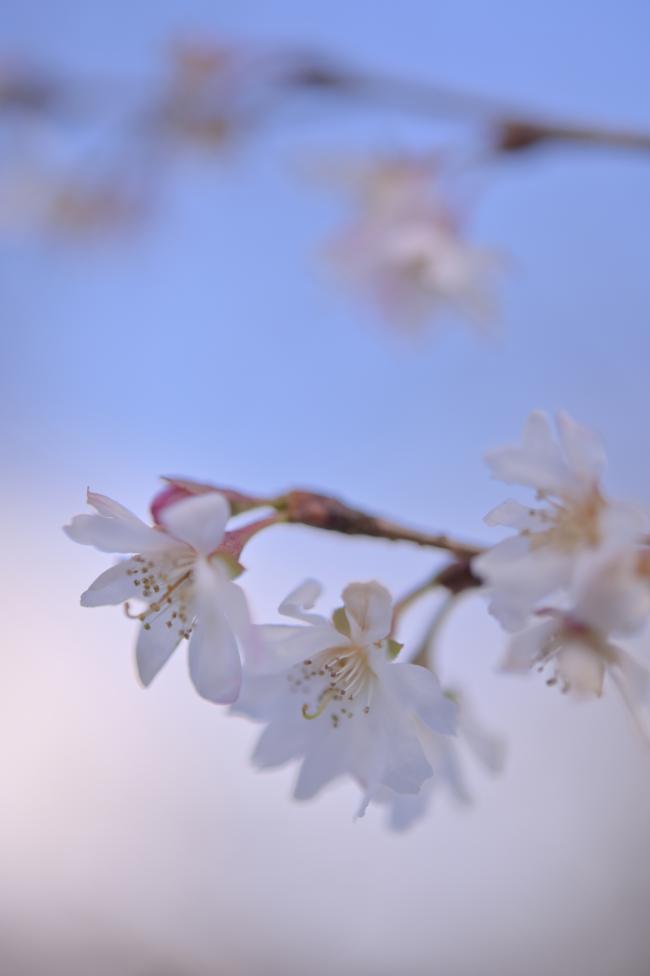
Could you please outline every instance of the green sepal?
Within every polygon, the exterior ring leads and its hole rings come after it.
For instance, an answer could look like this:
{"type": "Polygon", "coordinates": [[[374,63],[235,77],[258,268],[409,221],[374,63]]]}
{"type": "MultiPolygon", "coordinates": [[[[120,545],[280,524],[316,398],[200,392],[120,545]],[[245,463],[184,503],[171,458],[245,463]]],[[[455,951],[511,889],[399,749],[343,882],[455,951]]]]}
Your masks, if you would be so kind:
{"type": "Polygon", "coordinates": [[[336,630],[343,635],[349,638],[350,636],[350,625],[345,608],[342,606],[337,608],[332,615],[332,620],[336,630]]]}
{"type": "Polygon", "coordinates": [[[404,645],[404,644],[397,641],[391,638],[387,639],[387,647],[388,655],[391,660],[395,659],[398,656],[404,645]]]}
{"type": "Polygon", "coordinates": [[[225,552],[218,552],[210,558],[213,558],[219,559],[225,566],[231,580],[237,579],[245,570],[245,567],[231,555],[225,552]]]}

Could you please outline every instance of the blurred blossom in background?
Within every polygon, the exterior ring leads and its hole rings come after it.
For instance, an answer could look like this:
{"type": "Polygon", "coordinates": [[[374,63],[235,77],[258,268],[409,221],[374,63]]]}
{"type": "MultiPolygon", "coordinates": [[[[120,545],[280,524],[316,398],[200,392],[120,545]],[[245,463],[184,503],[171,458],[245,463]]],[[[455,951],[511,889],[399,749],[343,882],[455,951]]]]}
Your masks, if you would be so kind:
{"type": "MultiPolygon", "coordinates": [[[[484,450],[514,440],[531,408],[563,408],[603,434],[609,450],[611,490],[648,504],[650,497],[647,433],[650,282],[647,274],[650,156],[639,153],[565,146],[500,160],[468,161],[469,240],[513,255],[499,290],[498,330],[493,339],[475,335],[452,308],[411,343],[335,282],[318,255],[347,222],[343,202],[296,175],[320,157],[427,154],[463,129],[450,118],[437,125],[396,111],[299,99],[249,134],[266,89],[246,93],[236,119],[185,114],[177,112],[188,92],[219,70],[236,80],[241,64],[182,54],[187,37],[243,46],[302,45],[386,72],[462,88],[557,115],[649,130],[647,45],[650,11],[641,1],[589,4],[406,0],[398,5],[242,1],[104,5],[26,0],[5,6],[1,46],[8,63],[42,65],[44,87],[27,92],[34,103],[53,94],[47,75],[95,80],[60,97],[65,146],[47,119],[15,117],[3,135],[0,168],[0,287],[2,291],[3,567],[5,646],[0,661],[0,972],[9,976],[228,976],[241,973],[484,976],[646,976],[649,970],[650,756],[614,694],[580,707],[536,682],[496,674],[505,640],[480,598],[467,599],[443,633],[440,664],[446,682],[466,687],[485,724],[509,742],[505,772],[494,778],[468,759],[469,808],[440,789],[428,816],[408,833],[389,833],[380,808],[354,823],[355,788],[339,784],[311,803],[290,800],[294,770],[260,775],[248,763],[257,728],[197,698],[178,653],[146,693],[134,679],[131,625],[116,612],[79,608],[79,594],[107,562],[101,554],[72,547],[59,528],[82,507],[86,485],[119,498],[143,516],[160,474],[181,474],[264,493],[295,485],[319,488],[417,525],[492,542],[481,519],[504,495],[481,461],[484,450]],[[173,160],[110,158],[123,85],[127,100],[156,85],[169,86],[162,118],[186,138],[174,143],[173,160]],[[80,135],[74,112],[106,88],[115,114],[80,135]],[[111,234],[58,233],[111,219],[123,215],[111,234]],[[76,165],[92,156],[92,184],[66,181],[76,165]]],[[[378,578],[398,595],[432,569],[430,555],[406,545],[341,538],[297,526],[266,531],[246,549],[246,586],[257,620],[274,620],[279,601],[307,575],[322,579],[329,608],[349,580],[378,578]]],[[[418,640],[423,622],[415,614],[405,638],[418,640]]]]}

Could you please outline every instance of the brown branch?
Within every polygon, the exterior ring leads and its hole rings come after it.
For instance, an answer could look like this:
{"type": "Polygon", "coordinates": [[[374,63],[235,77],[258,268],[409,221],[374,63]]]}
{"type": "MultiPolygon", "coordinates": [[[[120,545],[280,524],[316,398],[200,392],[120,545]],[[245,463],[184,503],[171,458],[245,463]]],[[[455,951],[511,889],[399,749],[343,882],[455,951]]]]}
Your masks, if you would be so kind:
{"type": "Polygon", "coordinates": [[[448,534],[423,532],[353,508],[336,498],[304,490],[293,490],[272,502],[283,513],[286,522],[302,524],[323,530],[336,532],[347,535],[359,535],[388,540],[409,542],[420,546],[445,550],[460,559],[468,560],[482,552],[481,547],[453,539],[448,534]]]}
{"type": "MultiPolygon", "coordinates": [[[[578,144],[630,150],[650,151],[650,132],[602,124],[561,119],[518,107],[471,92],[392,75],[361,70],[314,52],[278,48],[269,50],[252,71],[250,81],[260,84],[268,98],[287,92],[328,94],[436,118],[464,118],[492,130],[495,149],[505,152],[515,152],[547,144],[578,144]]],[[[124,98],[133,92],[133,85],[118,80],[54,78],[33,65],[3,64],[0,60],[0,108],[53,114],[64,105],[74,102],[80,110],[79,92],[92,93],[87,107],[95,103],[94,95],[124,98]]],[[[223,112],[223,93],[219,89],[219,71],[206,74],[206,83],[213,86],[219,112],[223,112]]],[[[206,91],[199,86],[199,95],[204,98],[206,91]]],[[[159,98],[153,103],[159,111],[159,98]]],[[[222,51],[222,44],[214,50],[222,51]]]]}
{"type": "Polygon", "coordinates": [[[495,133],[495,147],[500,151],[511,152],[551,143],[574,143],[635,150],[650,150],[650,132],[625,129],[595,123],[589,124],[545,117],[533,111],[522,110],[476,94],[392,76],[362,72],[328,62],[317,56],[303,55],[295,56],[293,69],[288,72],[285,81],[291,86],[307,91],[328,92],[339,96],[366,100],[382,106],[438,117],[463,117],[488,125],[495,133]]]}
{"type": "Polygon", "coordinates": [[[263,507],[276,509],[274,515],[229,534],[234,536],[276,524],[300,524],[323,530],[354,536],[358,535],[387,540],[408,542],[424,547],[444,550],[454,556],[454,561],[436,573],[430,582],[444,587],[454,594],[482,583],[471,570],[471,560],[483,551],[483,547],[454,539],[445,533],[430,533],[411,528],[352,507],[335,497],[303,489],[293,489],[274,497],[263,497],[242,492],[237,489],[197,481],[180,476],[165,476],[166,488],[155,497],[151,507],[156,522],[161,507],[183,497],[212,492],[219,492],[230,502],[232,516],[263,507]]]}

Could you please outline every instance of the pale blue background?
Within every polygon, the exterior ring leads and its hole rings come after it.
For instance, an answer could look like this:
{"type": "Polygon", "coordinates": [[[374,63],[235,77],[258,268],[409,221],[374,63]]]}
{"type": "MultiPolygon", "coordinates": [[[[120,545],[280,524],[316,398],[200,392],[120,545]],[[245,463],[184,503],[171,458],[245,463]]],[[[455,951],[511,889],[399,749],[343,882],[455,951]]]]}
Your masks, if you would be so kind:
{"type": "MultiPolygon", "coordinates": [[[[79,610],[78,594],[106,564],[106,557],[70,546],[59,525],[81,507],[88,483],[143,512],[160,473],[176,472],[260,491],[309,484],[423,526],[489,539],[481,517],[505,492],[486,475],[482,451],[515,437],[530,408],[565,408],[606,436],[613,490],[649,501],[648,433],[650,157],[610,150],[554,149],[497,163],[469,180],[478,201],[471,236],[513,256],[501,285],[501,334],[487,342],[451,318],[413,346],[337,286],[318,264],[317,250],[346,219],[345,203],[301,179],[306,164],[323,152],[429,146],[429,127],[393,114],[325,110],[313,121],[303,106],[272,131],[220,161],[187,156],[174,168],[156,216],[140,233],[89,246],[1,239],[0,263],[4,521],[8,553],[0,579],[12,638],[0,659],[4,886],[0,904],[0,962],[15,957],[20,976],[182,976],[356,972],[364,976],[497,976],[647,976],[649,764],[615,696],[580,710],[535,682],[510,682],[493,673],[503,639],[477,600],[452,624],[443,656],[445,674],[468,683],[487,724],[502,730],[511,742],[508,770],[497,783],[481,782],[476,809],[462,814],[442,798],[428,821],[407,838],[389,838],[375,815],[353,826],[354,791],[341,787],[307,807],[290,803],[291,773],[257,777],[246,764],[253,732],[195,699],[179,654],[146,694],[132,680],[130,625],[116,612],[79,610]]],[[[650,129],[649,5],[644,2],[372,2],[13,2],[3,7],[1,48],[91,76],[132,79],[135,89],[161,78],[162,50],[175,30],[199,30],[250,41],[310,43],[383,70],[458,86],[552,113],[650,129]]],[[[331,604],[347,579],[379,576],[398,592],[431,568],[425,553],[281,529],[251,546],[247,582],[255,610],[266,615],[303,575],[322,575],[331,604]]]]}

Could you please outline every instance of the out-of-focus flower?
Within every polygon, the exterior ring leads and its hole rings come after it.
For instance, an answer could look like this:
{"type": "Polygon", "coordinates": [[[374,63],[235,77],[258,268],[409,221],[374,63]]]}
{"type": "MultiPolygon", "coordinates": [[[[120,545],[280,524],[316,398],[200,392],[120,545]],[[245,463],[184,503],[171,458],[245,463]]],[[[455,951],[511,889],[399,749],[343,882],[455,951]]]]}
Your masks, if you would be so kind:
{"type": "Polygon", "coordinates": [[[221,149],[224,145],[259,121],[269,103],[273,88],[273,78],[264,59],[240,47],[196,38],[176,41],[171,47],[168,79],[151,120],[158,131],[180,144],[207,149],[221,149]]]}
{"type": "Polygon", "coordinates": [[[507,630],[519,630],[539,601],[554,596],[571,585],[576,573],[586,572],[593,562],[637,547],[648,524],[646,513],[632,506],[604,497],[600,482],[605,453],[598,437],[561,412],[557,417],[557,440],[553,435],[548,419],[542,412],[533,412],[527,420],[521,444],[490,452],[487,460],[493,475],[503,481],[533,488],[541,505],[527,506],[509,499],[487,515],[488,525],[503,525],[516,529],[517,533],[488,550],[473,561],[473,569],[485,582],[492,598],[491,610],[507,630]]]}
{"type": "Polygon", "coordinates": [[[64,181],[54,188],[50,200],[46,219],[49,227],[71,235],[86,237],[93,233],[101,233],[131,225],[142,217],[145,203],[140,196],[118,179],[107,179],[98,181],[64,181]]]}
{"type": "Polygon", "coordinates": [[[601,696],[606,673],[614,681],[634,715],[646,700],[649,685],[648,672],[625,651],[612,641],[612,637],[623,636],[639,631],[647,621],[650,611],[650,583],[637,553],[630,551],[611,557],[601,558],[596,565],[588,568],[576,583],[569,609],[544,608],[538,611],[537,620],[512,638],[503,665],[504,671],[525,672],[533,668],[542,670],[548,665],[553,666],[553,673],[546,682],[578,698],[592,698],[601,696]]]}
{"type": "Polygon", "coordinates": [[[434,773],[423,785],[417,795],[400,794],[385,788],[375,798],[376,802],[386,806],[390,828],[400,831],[410,827],[427,813],[434,794],[441,788],[447,788],[458,803],[468,804],[473,801],[466,783],[463,769],[465,753],[471,754],[493,775],[502,771],[505,758],[505,743],[500,736],[484,728],[464,694],[448,692],[458,706],[457,721],[458,736],[454,739],[433,734],[427,727],[423,726],[419,729],[422,747],[434,773]]]}
{"type": "Polygon", "coordinates": [[[424,215],[416,219],[359,223],[336,241],[330,251],[331,257],[346,277],[369,294],[388,318],[408,329],[419,328],[430,317],[447,308],[455,308],[482,325],[487,325],[492,318],[494,303],[488,281],[497,261],[492,253],[471,245],[437,219],[424,215]]]}
{"type": "Polygon", "coordinates": [[[389,319],[406,328],[416,328],[443,309],[455,309],[485,327],[494,317],[495,305],[491,279],[500,261],[494,252],[471,244],[464,236],[459,219],[445,199],[436,179],[436,165],[430,160],[395,159],[380,161],[357,172],[349,182],[356,191],[357,211],[352,224],[329,244],[327,253],[331,262],[350,283],[369,295],[389,319]]]}
{"type": "Polygon", "coordinates": [[[183,639],[189,640],[189,669],[192,682],[201,696],[214,702],[231,703],[237,698],[241,682],[241,663],[238,645],[246,644],[252,634],[249,613],[243,590],[231,580],[240,567],[221,547],[230,510],[227,501],[216,492],[177,500],[159,509],[158,525],[152,528],[114,500],[89,491],[88,501],[97,514],[75,516],[64,531],[75,541],[104,551],[137,554],[101,574],[81,597],[81,605],[89,607],[127,603],[135,599],[144,603],[144,609],[134,615],[141,625],[136,648],[137,667],[142,683],[148,685],[183,639]]]}
{"type": "Polygon", "coordinates": [[[265,652],[250,664],[235,711],[267,724],[252,759],[260,767],[273,767],[294,759],[302,761],[294,795],[302,800],[313,796],[330,781],[342,775],[351,775],[361,786],[364,796],[360,814],[381,787],[388,787],[398,793],[416,793],[433,771],[422,744],[420,730],[425,728],[435,739],[455,731],[456,705],[443,694],[433,673],[425,668],[392,660],[399,647],[391,640],[392,604],[389,592],[377,582],[351,584],[343,591],[343,605],[329,618],[310,612],[322,590],[312,579],[293,591],[281,605],[280,612],[303,623],[263,627],[265,652]]]}
{"type": "Polygon", "coordinates": [[[141,218],[146,207],[144,196],[127,176],[98,177],[93,174],[64,172],[54,163],[27,157],[0,166],[0,232],[15,234],[43,232],[85,239],[94,234],[101,234],[129,226],[141,218]]]}

